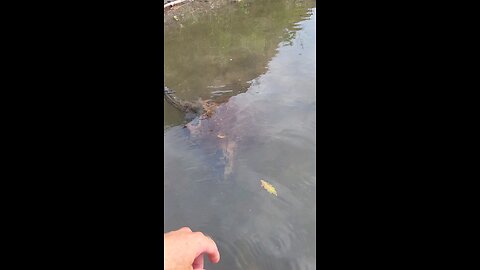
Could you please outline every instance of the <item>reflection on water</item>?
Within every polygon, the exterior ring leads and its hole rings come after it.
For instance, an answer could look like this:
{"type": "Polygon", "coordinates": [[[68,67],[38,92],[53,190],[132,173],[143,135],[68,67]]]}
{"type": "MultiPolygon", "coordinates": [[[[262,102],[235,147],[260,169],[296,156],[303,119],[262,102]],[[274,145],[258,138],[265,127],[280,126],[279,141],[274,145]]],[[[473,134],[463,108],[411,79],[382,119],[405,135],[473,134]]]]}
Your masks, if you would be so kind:
{"type": "MultiPolygon", "coordinates": [[[[174,90],[180,98],[188,100],[196,100],[200,97],[204,99],[214,99],[221,102],[226,100],[230,97],[246,91],[250,85],[252,80],[266,72],[268,63],[277,52],[279,42],[291,43],[298,28],[295,23],[305,18],[307,9],[316,3],[312,1],[274,0],[250,1],[246,0],[239,3],[228,5],[219,11],[213,11],[205,17],[179,22],[176,28],[168,28],[164,35],[165,39],[164,81],[167,87],[174,90]]],[[[178,119],[166,117],[165,126],[179,124],[178,119]]],[[[168,105],[168,110],[175,110],[168,105]]]]}
{"type": "Polygon", "coordinates": [[[206,261],[206,269],[315,269],[316,181],[315,155],[316,151],[315,36],[315,24],[316,16],[315,1],[266,0],[247,6],[235,6],[213,16],[200,19],[166,34],[166,86],[176,90],[178,95],[185,99],[214,98],[224,102],[204,127],[192,132],[179,125],[183,116],[166,104],[164,146],[165,231],[187,226],[213,236],[220,248],[221,262],[215,266],[206,261]],[[234,144],[232,172],[225,178],[224,148],[228,141],[234,144]],[[260,179],[264,179],[274,185],[278,193],[278,198],[261,189],[260,179]]]}

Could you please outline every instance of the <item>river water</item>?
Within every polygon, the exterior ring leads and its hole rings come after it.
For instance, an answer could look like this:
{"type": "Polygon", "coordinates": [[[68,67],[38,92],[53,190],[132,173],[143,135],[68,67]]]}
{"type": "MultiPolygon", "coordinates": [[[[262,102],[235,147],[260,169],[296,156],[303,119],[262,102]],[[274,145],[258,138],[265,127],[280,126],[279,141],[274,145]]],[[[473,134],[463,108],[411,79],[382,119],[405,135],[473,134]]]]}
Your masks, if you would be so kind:
{"type": "Polygon", "coordinates": [[[184,129],[184,115],[165,102],[164,135],[164,207],[165,232],[185,226],[212,236],[220,250],[221,262],[213,266],[206,258],[206,269],[316,269],[316,113],[316,1],[272,0],[244,1],[216,10],[209,14],[178,21],[178,25],[165,30],[165,85],[175,91],[177,96],[186,100],[211,99],[221,104],[211,118],[198,130],[184,129]],[[269,193],[260,185],[261,178],[276,187],[277,196],[269,193]]]}

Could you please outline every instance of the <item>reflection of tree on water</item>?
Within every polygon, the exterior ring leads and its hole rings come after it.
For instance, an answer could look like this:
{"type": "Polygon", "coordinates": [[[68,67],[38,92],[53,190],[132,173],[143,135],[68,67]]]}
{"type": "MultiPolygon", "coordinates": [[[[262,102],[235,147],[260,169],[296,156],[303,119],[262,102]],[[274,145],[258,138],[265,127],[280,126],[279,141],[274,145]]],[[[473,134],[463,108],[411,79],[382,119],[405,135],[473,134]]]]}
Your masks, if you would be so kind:
{"type": "MultiPolygon", "coordinates": [[[[297,23],[307,17],[310,5],[304,3],[299,5],[295,1],[287,0],[269,0],[257,5],[251,5],[247,2],[232,9],[227,9],[223,14],[214,14],[192,23],[187,27],[172,29],[166,34],[165,76],[166,84],[171,86],[176,93],[172,96],[173,104],[178,104],[177,108],[189,103],[181,100],[195,100],[199,97],[205,99],[213,98],[218,103],[226,102],[229,97],[246,91],[250,85],[252,80],[265,73],[267,64],[276,53],[280,43],[291,45],[296,33],[299,29],[297,23]]],[[[227,178],[232,171],[235,150],[237,146],[237,142],[235,128],[232,124],[236,113],[231,111],[235,106],[221,106],[217,114],[210,119],[201,118],[186,125],[191,134],[191,138],[202,142],[203,147],[212,149],[208,151],[222,150],[221,159],[224,159],[224,174],[222,178],[227,178]]],[[[188,112],[188,108],[182,110],[188,112]]]]}
{"type": "Polygon", "coordinates": [[[231,5],[220,10],[191,21],[182,21],[182,27],[175,27],[167,29],[165,35],[165,85],[177,91],[179,97],[186,100],[207,99],[213,98],[220,102],[226,101],[229,97],[246,91],[250,85],[252,80],[266,72],[266,67],[271,58],[275,55],[278,45],[282,42],[290,42],[295,37],[296,23],[308,17],[308,9],[314,5],[314,1],[274,0],[265,0],[260,3],[253,1],[244,1],[239,5],[231,5]]]}
{"type": "MultiPolygon", "coordinates": [[[[250,21],[239,8],[222,15],[213,17],[213,22],[209,21],[194,23],[190,26],[192,31],[180,29],[172,34],[177,46],[171,44],[166,46],[167,50],[172,47],[177,54],[178,58],[170,58],[172,69],[166,68],[166,78],[168,83],[169,75],[172,81],[179,84],[175,92],[166,91],[166,97],[170,103],[179,109],[188,112],[189,108],[183,105],[191,102],[182,101],[182,93],[184,100],[193,100],[199,98],[207,99],[220,92],[215,102],[226,102],[229,97],[246,91],[252,80],[264,73],[269,60],[275,55],[280,41],[291,45],[296,33],[300,29],[297,23],[308,16],[308,6],[304,5],[294,7],[288,6],[292,1],[284,1],[267,1],[266,5],[248,12],[252,17],[250,21]],[[185,42],[192,39],[201,41],[195,44],[185,42]],[[191,62],[185,55],[193,57],[191,62]],[[194,49],[186,52],[188,46],[194,49]],[[202,31],[210,34],[199,35],[202,31]],[[201,70],[201,64],[206,66],[201,70]],[[196,92],[188,92],[192,89],[196,92]]],[[[219,107],[215,106],[216,113],[211,113],[206,117],[201,117],[185,126],[189,132],[190,139],[199,143],[209,154],[220,151],[220,155],[212,160],[222,160],[223,173],[220,178],[225,179],[230,177],[234,167],[234,162],[238,139],[238,134],[247,135],[238,131],[234,120],[239,110],[237,105],[230,102],[219,107]]],[[[204,110],[202,116],[206,115],[204,110]]]]}

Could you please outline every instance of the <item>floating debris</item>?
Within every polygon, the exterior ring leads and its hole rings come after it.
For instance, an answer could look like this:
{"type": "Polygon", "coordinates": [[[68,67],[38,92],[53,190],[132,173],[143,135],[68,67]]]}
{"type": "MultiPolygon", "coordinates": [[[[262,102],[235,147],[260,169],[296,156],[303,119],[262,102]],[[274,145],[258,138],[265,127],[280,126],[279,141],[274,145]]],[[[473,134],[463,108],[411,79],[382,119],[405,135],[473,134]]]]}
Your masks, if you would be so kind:
{"type": "Polygon", "coordinates": [[[207,88],[222,88],[227,86],[225,85],[221,85],[217,86],[207,86],[207,88]]]}
{"type": "Polygon", "coordinates": [[[217,91],[213,91],[211,92],[212,96],[220,96],[226,94],[231,93],[234,91],[232,90],[219,90],[217,91]]]}
{"type": "Polygon", "coordinates": [[[277,193],[275,188],[269,183],[263,180],[260,180],[261,184],[262,187],[270,193],[276,196],[277,196],[277,193]]]}

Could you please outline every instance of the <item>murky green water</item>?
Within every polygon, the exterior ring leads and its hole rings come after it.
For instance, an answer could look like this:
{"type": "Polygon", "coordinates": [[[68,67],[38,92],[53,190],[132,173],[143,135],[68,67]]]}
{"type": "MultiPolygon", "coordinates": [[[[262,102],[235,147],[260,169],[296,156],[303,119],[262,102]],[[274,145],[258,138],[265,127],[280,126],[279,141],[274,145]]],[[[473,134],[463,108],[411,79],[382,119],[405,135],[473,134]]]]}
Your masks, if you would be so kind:
{"type": "Polygon", "coordinates": [[[212,99],[222,103],[214,115],[192,132],[181,124],[184,116],[165,102],[164,136],[165,150],[164,154],[165,230],[169,231],[184,226],[207,233],[217,241],[222,258],[218,265],[207,264],[206,269],[315,269],[316,181],[315,155],[316,151],[316,109],[315,76],[316,18],[315,1],[271,0],[244,1],[240,4],[230,5],[206,17],[196,18],[189,22],[181,21],[182,26],[170,29],[165,33],[165,85],[176,91],[177,96],[187,100],[212,99]],[[260,186],[260,178],[268,181],[277,189],[278,197],[271,195],[260,186]],[[228,153],[230,163],[224,161],[228,153]],[[231,170],[225,170],[229,163],[231,170]]]}

